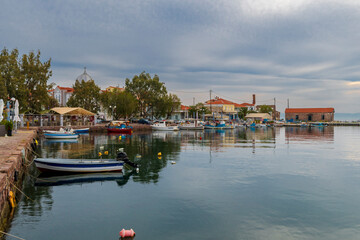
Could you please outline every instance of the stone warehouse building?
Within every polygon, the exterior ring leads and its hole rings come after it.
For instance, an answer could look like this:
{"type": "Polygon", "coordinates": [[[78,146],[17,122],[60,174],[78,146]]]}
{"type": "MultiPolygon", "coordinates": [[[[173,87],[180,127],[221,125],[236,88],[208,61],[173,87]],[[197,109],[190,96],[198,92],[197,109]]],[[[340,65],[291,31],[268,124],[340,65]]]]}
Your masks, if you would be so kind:
{"type": "Polygon", "coordinates": [[[311,122],[322,121],[329,122],[334,121],[334,115],[335,111],[334,108],[289,108],[285,109],[285,117],[286,121],[307,121],[311,122]]]}

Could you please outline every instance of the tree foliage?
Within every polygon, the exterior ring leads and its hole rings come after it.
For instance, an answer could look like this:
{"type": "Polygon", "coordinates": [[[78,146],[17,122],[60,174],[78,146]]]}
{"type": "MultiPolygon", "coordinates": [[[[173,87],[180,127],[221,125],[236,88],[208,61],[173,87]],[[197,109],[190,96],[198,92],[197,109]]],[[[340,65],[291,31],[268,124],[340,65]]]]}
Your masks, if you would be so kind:
{"type": "Polygon", "coordinates": [[[47,83],[52,74],[51,68],[51,59],[41,63],[40,55],[41,55],[40,51],[34,52],[32,51],[27,54],[22,55],[21,60],[19,57],[19,53],[18,49],[14,49],[10,52],[5,47],[0,54],[0,97],[5,101],[9,98],[15,97],[19,102],[21,112],[31,110],[39,112],[44,108],[49,105],[52,101],[51,97],[47,94],[50,87],[47,83]]]}
{"type": "Polygon", "coordinates": [[[113,91],[115,92],[105,92],[101,94],[101,101],[104,108],[109,114],[113,114],[113,115],[115,119],[124,118],[126,119],[129,118],[136,113],[137,107],[137,101],[135,97],[130,93],[125,91],[121,92],[117,90],[113,91]]]}
{"type": "Polygon", "coordinates": [[[273,112],[273,108],[271,106],[267,105],[263,105],[259,106],[259,112],[262,113],[266,113],[271,114],[273,112]]]}
{"type": "Polygon", "coordinates": [[[196,114],[196,112],[198,112],[198,116],[200,116],[206,114],[211,114],[210,110],[209,109],[205,107],[203,103],[199,103],[197,104],[189,107],[188,113],[189,111],[189,116],[195,116],[196,114]]]}
{"type": "Polygon", "coordinates": [[[147,117],[157,109],[156,112],[157,113],[161,112],[163,108],[159,105],[163,104],[164,97],[166,96],[167,92],[166,88],[164,83],[160,82],[158,75],[156,75],[152,78],[149,73],[142,72],[140,75],[135,75],[131,80],[127,78],[125,81],[125,85],[126,91],[130,92],[137,100],[140,114],[141,117],[147,117]]]}
{"type": "Polygon", "coordinates": [[[80,81],[76,80],[74,86],[73,84],[74,92],[70,98],[67,103],[68,106],[73,107],[81,107],[85,109],[94,113],[97,113],[100,109],[100,88],[95,84],[94,80],[84,81],[83,79],[80,83],[80,81]]]}

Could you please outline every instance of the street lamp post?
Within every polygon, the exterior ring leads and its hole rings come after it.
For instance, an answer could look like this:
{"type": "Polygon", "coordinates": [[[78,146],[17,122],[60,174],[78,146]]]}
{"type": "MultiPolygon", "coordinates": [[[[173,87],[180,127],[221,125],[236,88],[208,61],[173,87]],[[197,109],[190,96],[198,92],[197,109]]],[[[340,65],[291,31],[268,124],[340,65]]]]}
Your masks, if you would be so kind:
{"type": "Polygon", "coordinates": [[[116,110],[116,106],[110,106],[112,105],[109,106],[111,110],[111,115],[113,121],[114,119],[114,115],[113,117],[114,111],[115,108],[116,110]]]}

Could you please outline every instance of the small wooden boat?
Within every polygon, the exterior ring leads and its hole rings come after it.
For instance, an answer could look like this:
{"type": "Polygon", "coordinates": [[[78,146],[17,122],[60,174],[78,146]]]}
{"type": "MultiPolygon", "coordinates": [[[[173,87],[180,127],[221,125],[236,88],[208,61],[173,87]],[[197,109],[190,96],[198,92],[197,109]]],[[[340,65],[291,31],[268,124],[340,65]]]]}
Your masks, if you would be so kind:
{"type": "Polygon", "coordinates": [[[169,125],[164,121],[160,122],[159,122],[152,125],[151,126],[153,130],[164,131],[178,131],[179,129],[179,127],[175,125],[176,126],[169,125]]]}
{"type": "Polygon", "coordinates": [[[132,127],[125,124],[125,122],[121,121],[112,121],[107,128],[108,133],[119,133],[128,134],[132,134],[133,130],[133,128],[132,127]]]}
{"type": "Polygon", "coordinates": [[[38,158],[34,160],[34,161],[37,168],[41,171],[69,172],[78,173],[104,172],[117,171],[122,171],[124,162],[113,159],[65,159],[43,158],[38,158]]]}
{"type": "Polygon", "coordinates": [[[80,136],[78,134],[74,133],[44,133],[45,138],[48,139],[76,139],[80,136]]]}
{"type": "Polygon", "coordinates": [[[182,130],[203,130],[204,128],[204,126],[202,125],[197,124],[197,121],[194,122],[186,123],[179,125],[179,129],[182,130]]]}
{"type": "Polygon", "coordinates": [[[74,129],[73,132],[76,133],[89,133],[89,128],[83,128],[79,129],[74,129]]]}

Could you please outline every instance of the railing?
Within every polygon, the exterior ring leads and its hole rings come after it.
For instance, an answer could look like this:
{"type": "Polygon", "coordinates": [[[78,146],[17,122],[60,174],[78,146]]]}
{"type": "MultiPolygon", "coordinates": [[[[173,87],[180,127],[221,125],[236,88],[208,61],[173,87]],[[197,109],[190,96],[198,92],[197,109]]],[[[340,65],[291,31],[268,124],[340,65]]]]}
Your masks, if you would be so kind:
{"type": "Polygon", "coordinates": [[[40,126],[38,127],[47,126],[70,126],[68,125],[75,126],[89,126],[94,125],[95,120],[96,122],[96,117],[90,116],[68,115],[48,114],[44,115],[38,114],[21,114],[23,115],[19,115],[21,120],[20,125],[22,127],[29,125],[27,126],[40,126]]]}

